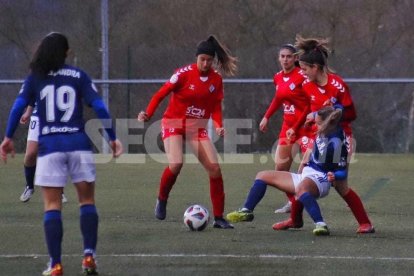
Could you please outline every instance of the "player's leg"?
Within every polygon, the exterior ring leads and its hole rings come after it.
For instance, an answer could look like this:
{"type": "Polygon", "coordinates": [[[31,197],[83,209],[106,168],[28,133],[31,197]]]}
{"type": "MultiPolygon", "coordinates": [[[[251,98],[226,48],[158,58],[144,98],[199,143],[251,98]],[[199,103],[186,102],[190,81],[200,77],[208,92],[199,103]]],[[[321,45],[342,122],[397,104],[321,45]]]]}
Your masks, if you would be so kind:
{"type": "MultiPolygon", "coordinates": [[[[291,167],[293,160],[294,155],[293,148],[294,144],[288,143],[281,143],[279,140],[279,143],[276,149],[275,156],[275,170],[280,171],[289,171],[291,167]]],[[[282,207],[275,210],[275,213],[288,213],[291,211],[291,207],[292,203],[295,199],[294,194],[288,193],[286,193],[286,194],[288,198],[288,202],[283,206],[282,207]]]]}
{"type": "Polygon", "coordinates": [[[28,202],[32,196],[34,192],[34,181],[36,169],[36,161],[37,155],[38,145],[37,141],[31,141],[27,141],[26,151],[24,159],[24,171],[26,183],[25,188],[23,192],[20,197],[20,201],[24,202],[28,202]]]}
{"type": "Polygon", "coordinates": [[[50,260],[48,269],[44,271],[44,275],[53,275],[52,272],[62,273],[61,258],[61,246],[63,234],[63,229],[61,211],[62,206],[61,195],[67,179],[66,153],[52,153],[38,158],[37,163],[36,179],[35,184],[42,187],[42,193],[44,204],[44,229],[50,260]]]}
{"type": "Polygon", "coordinates": [[[166,217],[166,210],[167,202],[171,190],[176,181],[177,177],[180,172],[183,165],[183,135],[172,135],[163,138],[165,150],[169,165],[165,168],[162,174],[160,181],[157,201],[155,209],[155,215],[157,219],[164,220],[166,217]]]}
{"type": "MultiPolygon", "coordinates": [[[[317,186],[318,184],[323,185],[331,185],[328,183],[317,183],[312,179],[305,177],[299,185],[297,189],[297,193],[298,199],[304,206],[306,210],[311,217],[315,224],[315,228],[312,232],[316,235],[329,235],[329,231],[327,226],[323,219],[321,211],[319,206],[316,200],[320,195],[320,190],[321,188],[317,186]]],[[[330,189],[328,187],[324,189],[330,189]]]]}
{"type": "Polygon", "coordinates": [[[294,194],[295,190],[293,178],[295,175],[288,172],[270,170],[272,171],[262,171],[257,174],[254,182],[251,188],[244,204],[242,208],[237,211],[232,212],[227,215],[227,217],[231,222],[250,221],[254,220],[254,216],[253,212],[255,208],[264,196],[268,185],[272,186],[286,193],[294,194]]]}
{"type": "Polygon", "coordinates": [[[98,230],[99,218],[97,210],[94,199],[94,193],[95,183],[83,181],[83,182],[74,183],[77,191],[80,207],[80,226],[83,239],[83,252],[82,269],[86,275],[91,275],[96,274],[97,267],[95,262],[96,256],[96,250],[98,234],[98,230]]]}
{"type": "Polygon", "coordinates": [[[219,166],[216,150],[214,146],[207,136],[199,137],[201,139],[189,139],[189,144],[193,152],[196,156],[202,165],[206,170],[209,176],[210,188],[210,196],[212,203],[213,208],[214,222],[213,226],[216,228],[227,229],[233,228],[233,225],[229,224],[223,217],[225,201],[225,197],[223,181],[220,165],[219,166]]]}
{"type": "MultiPolygon", "coordinates": [[[[362,234],[369,233],[374,233],[375,231],[374,227],[369,219],[363,204],[358,194],[350,188],[349,188],[347,180],[340,181],[335,181],[335,189],[348,205],[356,219],[359,225],[357,232],[362,234]]],[[[346,138],[348,154],[348,160],[352,160],[352,156],[355,152],[355,144],[351,133],[347,133],[346,138]]]]}
{"type": "Polygon", "coordinates": [[[77,192],[80,209],[80,225],[83,241],[83,253],[82,270],[87,275],[92,275],[97,274],[97,269],[95,260],[96,256],[96,251],[98,236],[98,230],[99,218],[95,202],[95,186],[96,172],[94,158],[92,152],[88,151],[76,151],[68,153],[69,157],[68,163],[69,173],[74,184],[77,192]]]}
{"type": "Polygon", "coordinates": [[[335,189],[345,201],[347,203],[356,219],[359,225],[357,232],[362,234],[369,233],[374,233],[375,231],[374,227],[369,219],[363,204],[360,198],[356,192],[351,189],[348,185],[347,180],[343,180],[339,181],[335,181],[335,189]]]}
{"type": "Polygon", "coordinates": [[[23,202],[28,202],[34,192],[34,181],[36,169],[36,162],[38,151],[38,144],[39,126],[38,117],[32,116],[30,120],[28,131],[26,150],[24,160],[24,172],[26,181],[26,185],[24,190],[19,199],[23,202]]]}

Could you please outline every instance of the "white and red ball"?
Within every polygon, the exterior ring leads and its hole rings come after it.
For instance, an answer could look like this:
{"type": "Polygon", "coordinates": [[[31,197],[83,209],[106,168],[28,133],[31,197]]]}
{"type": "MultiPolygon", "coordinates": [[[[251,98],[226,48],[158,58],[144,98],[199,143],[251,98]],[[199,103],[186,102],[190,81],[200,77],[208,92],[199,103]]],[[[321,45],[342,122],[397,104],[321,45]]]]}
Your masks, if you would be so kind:
{"type": "Polygon", "coordinates": [[[188,207],[184,213],[184,223],[190,230],[195,231],[200,231],[204,230],[207,226],[209,222],[209,213],[207,209],[200,205],[196,204],[188,207]]]}

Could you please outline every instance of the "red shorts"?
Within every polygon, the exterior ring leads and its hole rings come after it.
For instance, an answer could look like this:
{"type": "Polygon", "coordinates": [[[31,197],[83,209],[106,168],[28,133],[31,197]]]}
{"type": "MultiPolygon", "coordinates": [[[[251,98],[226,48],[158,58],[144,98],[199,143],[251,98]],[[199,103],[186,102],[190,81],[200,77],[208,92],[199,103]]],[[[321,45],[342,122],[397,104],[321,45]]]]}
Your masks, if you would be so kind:
{"type": "Polygon", "coordinates": [[[169,128],[163,127],[161,128],[162,140],[164,140],[169,137],[174,136],[183,136],[184,139],[190,138],[192,140],[199,140],[197,141],[204,140],[209,140],[208,131],[204,128],[200,128],[197,130],[186,130],[183,128],[169,128]]]}
{"type": "Polygon", "coordinates": [[[312,129],[310,128],[301,127],[296,135],[296,138],[291,140],[287,139],[286,135],[286,131],[292,127],[285,125],[287,124],[283,124],[279,135],[278,145],[289,145],[298,144],[302,153],[306,152],[308,148],[312,149],[313,145],[313,138],[312,129]]]}

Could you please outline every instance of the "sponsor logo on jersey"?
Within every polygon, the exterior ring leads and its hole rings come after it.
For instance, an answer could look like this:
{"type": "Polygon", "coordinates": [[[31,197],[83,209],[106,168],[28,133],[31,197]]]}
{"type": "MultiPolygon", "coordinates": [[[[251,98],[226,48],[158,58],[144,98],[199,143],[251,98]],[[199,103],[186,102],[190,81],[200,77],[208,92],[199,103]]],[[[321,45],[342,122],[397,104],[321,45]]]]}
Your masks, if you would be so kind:
{"type": "Polygon", "coordinates": [[[293,91],[296,87],[294,83],[291,83],[289,86],[289,88],[293,91]]]}
{"type": "Polygon", "coordinates": [[[194,106],[191,106],[187,107],[186,115],[190,117],[199,118],[203,118],[205,114],[205,109],[201,109],[194,106]]]}
{"type": "Polygon", "coordinates": [[[72,69],[61,69],[56,72],[50,72],[49,75],[55,76],[59,75],[62,76],[66,76],[76,78],[80,78],[80,72],[76,70],[72,69]]]}
{"type": "Polygon", "coordinates": [[[68,126],[60,127],[56,127],[54,126],[50,127],[46,126],[42,128],[42,135],[52,134],[57,133],[74,133],[79,131],[79,128],[77,127],[66,127],[68,126]]]}
{"type": "Polygon", "coordinates": [[[338,101],[337,100],[335,97],[331,97],[330,101],[332,101],[330,102],[334,104],[338,101]]]}
{"type": "Polygon", "coordinates": [[[315,101],[315,95],[311,95],[311,101],[315,101]]]}
{"type": "Polygon", "coordinates": [[[211,85],[209,88],[210,93],[214,92],[215,88],[214,85],[211,85]]]}
{"type": "Polygon", "coordinates": [[[295,107],[292,103],[292,105],[287,104],[283,104],[284,108],[284,113],[290,114],[294,114],[295,112],[295,107]]]}

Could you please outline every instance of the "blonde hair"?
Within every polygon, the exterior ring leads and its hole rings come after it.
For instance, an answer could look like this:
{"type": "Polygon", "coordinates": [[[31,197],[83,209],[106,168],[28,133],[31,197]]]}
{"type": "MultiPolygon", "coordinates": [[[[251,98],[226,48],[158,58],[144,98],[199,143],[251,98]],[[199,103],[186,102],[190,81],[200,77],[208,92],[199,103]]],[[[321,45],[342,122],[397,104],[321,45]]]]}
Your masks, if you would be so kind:
{"type": "Polygon", "coordinates": [[[326,106],[317,111],[317,115],[321,118],[322,122],[319,127],[316,134],[320,134],[325,135],[330,133],[336,129],[341,119],[342,115],[342,110],[340,109],[335,109],[334,107],[330,106],[326,106]]]}

